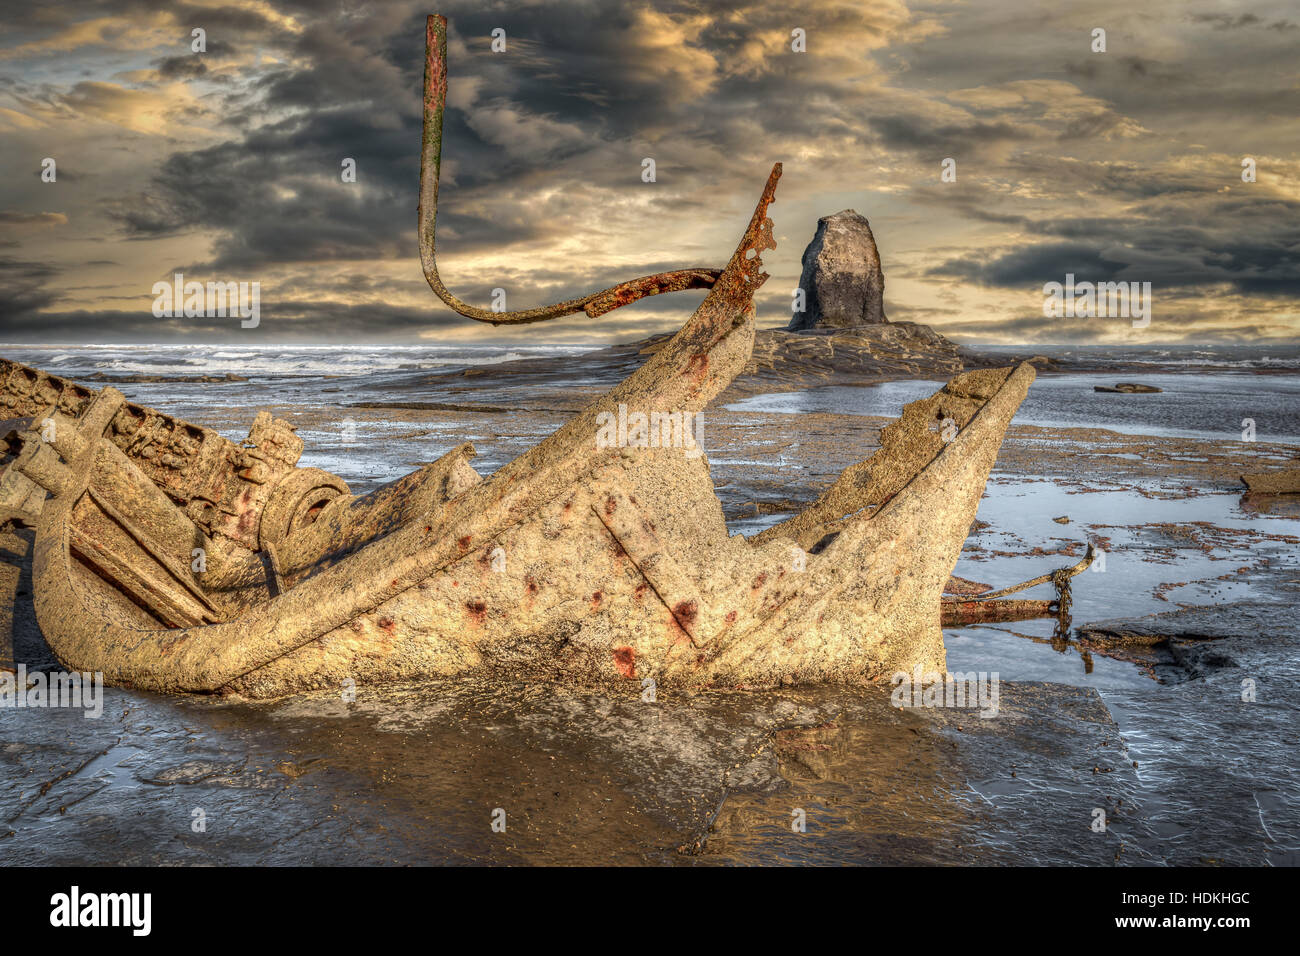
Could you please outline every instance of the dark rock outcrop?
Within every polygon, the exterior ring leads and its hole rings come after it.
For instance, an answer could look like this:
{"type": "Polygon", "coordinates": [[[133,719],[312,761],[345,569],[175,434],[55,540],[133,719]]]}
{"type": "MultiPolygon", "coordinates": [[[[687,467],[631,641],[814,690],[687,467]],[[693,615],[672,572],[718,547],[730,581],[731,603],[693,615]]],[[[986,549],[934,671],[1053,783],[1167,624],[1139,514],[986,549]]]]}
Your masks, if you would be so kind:
{"type": "Polygon", "coordinates": [[[1113,387],[1107,386],[1094,386],[1094,392],[1111,393],[1136,394],[1144,394],[1159,393],[1163,390],[1157,387],[1143,384],[1129,383],[1119,383],[1113,387]]]}
{"type": "MultiPolygon", "coordinates": [[[[797,333],[782,329],[761,329],[756,332],[752,355],[744,370],[718,400],[719,405],[752,394],[835,385],[856,385],[901,378],[945,378],[964,370],[1007,366],[1023,359],[1013,355],[963,349],[928,326],[910,322],[889,322],[840,330],[813,330],[797,333]]],[[[474,402],[492,405],[518,399],[510,389],[544,386],[574,377],[574,357],[558,356],[475,366],[459,371],[432,374],[424,381],[431,387],[472,390],[474,402]]],[[[660,333],[635,342],[619,344],[584,353],[580,361],[587,388],[607,387],[627,376],[667,343],[672,333],[660,333]]],[[[1053,361],[1038,355],[1028,361],[1041,368],[1056,368],[1053,361]]],[[[575,390],[566,408],[576,407],[587,391],[575,390]]],[[[548,394],[548,403],[556,403],[558,397],[548,394]]]]}
{"type": "Polygon", "coordinates": [[[1251,492],[1267,494],[1300,494],[1300,468],[1290,468],[1263,473],[1242,475],[1242,480],[1251,492]]]}
{"type": "Polygon", "coordinates": [[[803,253],[800,286],[805,295],[805,311],[793,313],[787,331],[843,329],[882,324],[888,321],[884,313],[884,280],[876,244],[867,219],[850,209],[820,219],[813,239],[803,253]]]}

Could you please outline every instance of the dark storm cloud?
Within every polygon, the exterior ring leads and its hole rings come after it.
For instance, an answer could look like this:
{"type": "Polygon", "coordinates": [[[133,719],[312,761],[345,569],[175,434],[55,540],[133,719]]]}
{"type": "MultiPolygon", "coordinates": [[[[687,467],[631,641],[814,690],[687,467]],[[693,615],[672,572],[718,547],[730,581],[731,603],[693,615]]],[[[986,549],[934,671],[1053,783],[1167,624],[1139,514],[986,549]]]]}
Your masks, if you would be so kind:
{"type": "Polygon", "coordinates": [[[59,295],[48,288],[47,283],[58,274],[58,270],[45,264],[21,260],[10,257],[0,257],[0,315],[5,317],[7,327],[10,319],[19,322],[39,319],[42,311],[58,301],[59,295]]]}
{"type": "Polygon", "coordinates": [[[1003,287],[1020,287],[1038,285],[1069,273],[1095,281],[1117,280],[1129,264],[1108,259],[1092,246],[1066,243],[1036,245],[995,254],[982,260],[964,257],[947,261],[930,270],[931,275],[950,277],[1003,287]]]}
{"type": "Polygon", "coordinates": [[[7,3],[4,10],[6,29],[14,32],[17,42],[25,42],[34,34],[51,34],[65,28],[70,24],[109,14],[127,17],[149,14],[157,5],[149,0],[114,0],[108,3],[101,0],[65,0],[57,5],[34,3],[7,3]]]}
{"type": "Polygon", "coordinates": [[[1114,113],[1105,111],[1098,111],[1078,118],[1070,122],[1060,134],[1059,138],[1063,140],[1070,140],[1085,137],[1104,137],[1121,125],[1123,118],[1114,113]]]}
{"type": "Polygon", "coordinates": [[[132,236],[163,236],[199,229],[216,230],[214,267],[242,268],[284,262],[399,255],[398,243],[412,240],[418,164],[411,154],[409,130],[384,128],[367,108],[353,107],[284,121],[249,133],[238,146],[224,144],[197,151],[173,154],[164,163],[151,192],[116,203],[113,213],[132,236]],[[344,157],[356,160],[358,183],[343,183],[340,177],[344,157]]]}
{"type": "Polygon", "coordinates": [[[1269,22],[1252,13],[1245,13],[1234,17],[1229,14],[1215,13],[1211,14],[1192,14],[1188,17],[1192,22],[1211,25],[1220,30],[1230,30],[1248,27],[1266,27],[1272,30],[1288,30],[1297,28],[1296,22],[1285,20],[1277,20],[1269,22]]]}
{"type": "Polygon", "coordinates": [[[208,73],[208,69],[201,59],[192,55],[167,57],[158,63],[158,75],[165,80],[185,80],[201,78],[208,73]]]}
{"type": "MultiPolygon", "coordinates": [[[[1057,10],[1029,24],[1012,3],[907,8],[903,3],[778,5],[752,0],[660,0],[630,5],[582,0],[525,4],[438,0],[451,25],[450,89],[438,223],[448,282],[465,299],[484,304],[495,286],[507,288],[513,308],[568,297],[638,274],[702,263],[673,250],[701,248],[693,223],[716,224],[730,198],[747,192],[773,159],[787,159],[787,185],[805,221],[780,220],[794,263],[816,216],[846,205],[888,209],[878,234],[907,222],[926,226],[928,247],[891,269],[935,294],[906,312],[943,320],[968,312],[933,307],[960,284],[996,290],[1035,287],[1071,272],[1093,280],[1127,279],[1276,300],[1297,294],[1294,138],[1285,125],[1300,106],[1288,20],[1265,2],[1244,13],[1105,10],[1112,52],[1089,56],[1088,31],[1057,10]],[[1264,156],[1257,196],[1240,182],[1237,151],[1264,156]],[[962,157],[959,184],[938,185],[936,155],[962,157]],[[545,253],[584,234],[597,236],[592,256],[545,253]],[[660,189],[647,189],[638,179],[643,156],[657,159],[660,189]],[[788,49],[793,25],[807,30],[808,54],[788,49]],[[504,27],[509,51],[490,52],[490,32],[504,27]],[[616,245],[611,224],[636,235],[639,246],[616,245]]],[[[58,178],[79,188],[71,204],[45,205],[0,192],[2,225],[61,240],[74,230],[38,228],[51,208],[125,238],[123,296],[173,269],[213,271],[263,282],[264,327],[290,340],[409,337],[456,320],[424,291],[414,256],[426,4],[281,0],[241,5],[74,0],[58,9],[31,3],[14,12],[0,41],[0,89],[36,117],[20,146],[43,157],[48,124],[74,120],[94,130],[94,150],[68,148],[58,178]],[[60,33],[98,18],[113,22],[72,50],[57,49],[60,33]],[[32,74],[3,59],[6,48],[46,43],[32,74]],[[96,160],[126,150],[134,168],[105,177],[96,160]],[[193,25],[207,30],[207,55],[186,53],[193,25]],[[357,184],[339,180],[344,157],[357,160],[357,184]],[[130,41],[151,31],[151,47],[133,56],[130,41]],[[130,132],[104,132],[114,120],[130,132]]],[[[0,307],[37,337],[242,337],[217,320],[156,320],[147,312],[89,308],[38,323],[47,307],[114,302],[67,299],[68,272],[94,254],[82,247],[45,272],[29,260],[0,269],[0,307]]],[[[609,329],[653,328],[649,306],[609,329]]],[[[1044,332],[1037,319],[1011,319],[1008,334],[1044,332]]]]}
{"type": "Polygon", "coordinates": [[[1022,288],[1060,280],[1068,271],[1091,281],[1151,281],[1165,289],[1186,290],[1225,285],[1244,295],[1288,297],[1300,294],[1300,203],[1258,190],[1257,184],[1243,184],[1236,160],[1202,161],[1159,170],[1133,163],[1085,162],[1026,156],[1017,162],[1021,173],[1029,181],[1051,181],[1061,198],[1046,213],[1040,204],[1019,204],[985,185],[967,185],[959,195],[936,185],[913,190],[913,199],[968,219],[1010,227],[1020,236],[1015,247],[1004,246],[992,254],[956,256],[928,270],[927,274],[973,281],[991,287],[1022,288]]]}
{"type": "MultiPolygon", "coordinates": [[[[253,8],[194,2],[181,2],[176,5],[176,11],[189,29],[200,26],[215,43],[229,42],[222,35],[256,34],[265,39],[273,39],[287,35],[284,27],[273,17],[253,8]]],[[[211,43],[207,43],[208,51],[212,52],[211,43]]],[[[268,8],[273,8],[275,4],[267,4],[268,8]]]]}
{"type": "Polygon", "coordinates": [[[259,326],[249,329],[240,328],[240,319],[227,317],[157,318],[151,314],[149,300],[143,298],[139,309],[93,310],[74,310],[51,313],[41,311],[49,301],[34,299],[12,302],[0,292],[0,308],[11,309],[4,325],[4,342],[86,341],[88,331],[111,342],[197,342],[225,340],[253,345],[261,343],[375,340],[377,328],[383,330],[383,339],[399,339],[440,327],[458,326],[465,320],[442,307],[408,308],[382,305],[350,305],[340,302],[289,299],[261,306],[259,326]]]}
{"type": "MultiPolygon", "coordinates": [[[[713,141],[740,157],[753,150],[753,132],[738,103],[761,103],[773,127],[811,137],[837,129],[864,142],[870,138],[861,121],[814,115],[799,106],[803,98],[835,90],[836,84],[808,78],[794,86],[786,79],[798,61],[770,42],[778,70],[751,78],[731,77],[706,100],[681,95],[690,73],[676,74],[663,63],[682,50],[641,45],[660,41],[637,30],[636,9],[600,3],[485,10],[478,4],[443,3],[455,33],[472,52],[451,57],[452,84],[471,84],[479,92],[473,110],[447,109],[443,149],[456,168],[456,182],[445,185],[439,226],[455,237],[458,252],[542,236],[547,226],[524,221],[509,210],[509,192],[568,178],[608,189],[634,184],[642,152],[630,153],[621,141],[668,123],[682,126],[658,155],[665,184],[719,174],[688,161],[689,143],[713,141]],[[515,116],[541,117],[575,135],[513,148],[510,123],[515,116]],[[490,54],[487,38],[495,27],[507,29],[508,56],[490,54]],[[491,217],[460,210],[491,207],[491,217]]],[[[309,24],[298,36],[277,35],[295,64],[258,79],[258,94],[231,122],[243,141],[167,158],[148,193],[114,204],[114,216],[135,237],[170,235],[202,228],[222,231],[210,266],[236,268],[265,263],[391,255],[413,248],[413,213],[418,191],[419,95],[423,57],[423,14],[413,8],[382,11],[367,19],[360,40],[357,21],[335,6],[281,7],[309,24]],[[357,159],[366,198],[354,202],[345,187],[326,187],[345,155],[357,159]],[[264,126],[266,109],[298,111],[290,118],[264,126]]],[[[961,137],[975,144],[1016,137],[1015,127],[1004,123],[934,126],[895,116],[879,120],[884,138],[916,149],[961,137]]],[[[753,39],[754,27],[712,20],[690,39],[722,61],[753,39]]],[[[867,13],[804,10],[803,19],[814,36],[829,36],[846,22],[861,22],[867,13]]],[[[755,19],[768,18],[788,34],[788,16],[753,9],[755,19]]]]}
{"type": "Polygon", "coordinates": [[[1028,131],[1006,122],[974,122],[966,124],[936,124],[924,117],[899,116],[873,117],[870,121],[871,127],[879,136],[884,145],[889,148],[903,148],[920,152],[951,151],[959,144],[963,147],[1006,141],[1022,140],[1030,137],[1028,131]]]}
{"type": "Polygon", "coordinates": [[[1080,281],[1149,281],[1163,290],[1187,290],[1224,284],[1243,294],[1292,297],[1300,295],[1300,258],[1295,251],[1300,245],[1300,203],[1225,203],[1216,210],[1221,214],[1217,227],[1157,218],[1134,221],[1120,218],[1050,220],[1023,224],[1042,236],[1070,237],[1073,241],[1039,242],[976,259],[967,256],[951,259],[933,268],[929,273],[1005,288],[1037,287],[1073,272],[1080,281]]]}
{"type": "MultiPolygon", "coordinates": [[[[415,249],[415,207],[418,201],[418,149],[422,119],[419,91],[422,73],[423,16],[395,16],[384,30],[377,18],[369,23],[368,34],[382,42],[387,29],[404,40],[378,54],[360,43],[344,17],[312,23],[301,35],[284,40],[286,51],[306,66],[276,70],[256,80],[257,96],[229,121],[239,139],[204,149],[179,151],[164,160],[148,191],[110,201],[107,208],[131,238],[147,238],[214,230],[213,268],[247,269],[277,263],[410,255],[415,249]],[[344,158],[356,160],[357,184],[342,183],[339,172],[344,158]],[[267,111],[293,111],[289,117],[266,123],[267,111]],[[406,61],[399,65],[389,59],[399,45],[406,61]]],[[[457,110],[448,110],[446,136],[455,139],[465,187],[527,173],[529,164],[507,163],[482,143],[457,110]]],[[[459,214],[454,207],[441,212],[440,227],[456,235],[459,249],[526,238],[535,233],[526,223],[459,214]]],[[[226,15],[227,22],[247,28],[248,23],[226,15]]]]}

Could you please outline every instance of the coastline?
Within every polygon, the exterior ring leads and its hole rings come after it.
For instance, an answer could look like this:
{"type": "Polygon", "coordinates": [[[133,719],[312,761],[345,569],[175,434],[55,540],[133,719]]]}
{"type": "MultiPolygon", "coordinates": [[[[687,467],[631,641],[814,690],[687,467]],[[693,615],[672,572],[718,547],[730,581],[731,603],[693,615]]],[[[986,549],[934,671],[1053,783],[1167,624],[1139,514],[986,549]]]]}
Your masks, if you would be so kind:
{"type": "MultiPolygon", "coordinates": [[[[1003,720],[983,721],[973,711],[892,708],[887,687],[874,694],[829,687],[666,694],[651,708],[637,696],[585,693],[545,682],[505,687],[469,680],[405,687],[362,688],[355,705],[319,693],[262,704],[169,698],[108,688],[105,720],[18,710],[0,784],[0,843],[17,862],[308,863],[346,843],[358,862],[638,862],[1079,863],[1299,863],[1300,815],[1286,783],[1300,774],[1300,757],[1285,741],[1300,716],[1293,698],[1300,658],[1282,619],[1300,600],[1300,508],[1290,499],[1251,499],[1237,477],[1294,459],[1295,443],[1130,434],[1106,428],[1012,424],[956,573],[998,588],[1074,561],[1089,540],[1109,552],[1106,572],[1081,576],[1074,588],[1074,630],[1186,607],[1205,607],[1192,635],[1175,620],[1162,641],[1139,643],[1053,635],[1051,620],[947,630],[949,669],[1000,674],[1003,720]],[[155,845],[148,835],[197,802],[234,821],[227,835],[155,845]],[[479,840],[477,806],[512,808],[513,837],[494,845],[479,840]],[[790,806],[808,807],[815,840],[790,840],[790,806]],[[1243,676],[1255,680],[1263,707],[1252,711],[1240,700],[1243,676]],[[1101,836],[1087,830],[1092,808],[1105,807],[1113,826],[1101,836]],[[1248,779],[1222,766],[1227,752],[1256,768],[1248,779]],[[293,840],[258,841],[258,832],[295,833],[293,840]]],[[[260,406],[294,421],[308,448],[302,462],[337,472],[363,493],[466,439],[476,444],[486,474],[561,424],[599,381],[577,387],[535,371],[531,385],[495,364],[470,375],[409,370],[356,377],[122,383],[129,396],[241,438],[260,406]],[[464,391],[429,386],[460,376],[464,391]]],[[[753,534],[815,497],[844,466],[869,455],[888,416],[801,409],[788,398],[805,390],[764,392],[779,410],[747,408],[745,396],[709,409],[702,438],[731,532],[753,534]]],[[[899,384],[924,378],[906,370],[879,381],[899,384]]]]}

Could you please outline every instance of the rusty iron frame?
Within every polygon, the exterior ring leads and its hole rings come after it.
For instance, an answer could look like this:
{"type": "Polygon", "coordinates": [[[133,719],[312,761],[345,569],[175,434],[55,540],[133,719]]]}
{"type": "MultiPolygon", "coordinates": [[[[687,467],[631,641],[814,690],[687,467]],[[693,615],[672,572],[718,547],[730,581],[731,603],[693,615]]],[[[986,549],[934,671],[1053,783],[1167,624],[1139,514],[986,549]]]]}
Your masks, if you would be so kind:
{"type": "Polygon", "coordinates": [[[424,84],[420,203],[418,212],[420,257],[425,276],[431,288],[446,305],[465,317],[497,325],[534,323],[580,312],[595,317],[648,296],[661,293],[712,288],[721,274],[721,270],[694,268],[665,272],[629,280],[609,288],[555,304],[525,310],[496,312],[469,305],[452,294],[440,279],[435,258],[435,228],[445,102],[447,89],[447,20],[442,15],[429,15],[426,24],[426,58],[424,84]]]}
{"type": "Polygon", "coordinates": [[[1056,616],[1062,628],[1069,622],[1071,602],[1070,580],[1090,567],[1096,555],[1093,545],[1088,542],[1084,558],[1073,566],[1057,569],[1013,586],[971,597],[944,595],[940,600],[942,627],[956,627],[978,623],[1009,622],[1051,616],[1056,616]],[[999,600],[1009,595],[1049,581],[1057,589],[1056,600],[999,600]]]}

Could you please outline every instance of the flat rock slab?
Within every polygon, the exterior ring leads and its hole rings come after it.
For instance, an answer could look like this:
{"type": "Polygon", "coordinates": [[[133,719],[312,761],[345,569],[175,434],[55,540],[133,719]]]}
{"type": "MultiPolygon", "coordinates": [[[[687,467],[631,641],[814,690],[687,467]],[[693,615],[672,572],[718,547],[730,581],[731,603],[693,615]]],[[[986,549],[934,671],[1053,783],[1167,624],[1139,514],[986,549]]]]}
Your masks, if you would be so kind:
{"type": "MultiPolygon", "coordinates": [[[[966,352],[927,326],[908,321],[841,329],[821,329],[796,332],[776,329],[757,330],[752,354],[742,373],[712,405],[716,407],[746,395],[839,384],[858,385],[900,377],[947,378],[965,369],[1014,365],[1018,357],[966,352]]],[[[554,407],[569,410],[580,406],[590,395],[622,381],[668,341],[670,334],[658,334],[638,341],[590,351],[578,356],[543,357],[471,367],[460,371],[432,374],[424,380],[428,387],[467,397],[467,404],[492,406],[507,402],[510,408],[542,399],[554,407]],[[558,396],[553,393],[555,384],[573,382],[575,370],[582,374],[584,388],[558,396]]],[[[365,407],[437,408],[460,409],[455,403],[400,402],[396,403],[366,403],[365,407]]],[[[1036,356],[1035,364],[1050,365],[1050,361],[1036,356]]]]}
{"type": "Polygon", "coordinates": [[[1300,469],[1282,469],[1276,471],[1242,475],[1242,481],[1252,493],[1263,494],[1300,494],[1300,469]]]}
{"type": "Polygon", "coordinates": [[[1163,392],[1161,388],[1149,385],[1132,383],[1119,383],[1114,386],[1094,386],[1094,391],[1102,393],[1143,394],[1151,394],[1163,392]]]}
{"type": "Polygon", "coordinates": [[[711,693],[643,701],[635,689],[617,699],[548,684],[496,686],[462,682],[361,690],[355,703],[316,694],[263,705],[160,697],[108,689],[104,718],[92,721],[69,709],[6,711],[6,743],[0,746],[0,854],[18,864],[754,863],[783,857],[808,862],[1122,862],[1147,859],[1124,848],[1144,833],[1116,728],[1095,692],[1058,685],[1001,685],[999,717],[983,720],[972,710],[894,709],[887,689],[711,693]],[[1108,833],[1089,830],[1094,806],[1115,814],[1108,833]],[[808,810],[808,833],[790,831],[792,805],[808,810]],[[493,812],[505,811],[506,832],[492,832],[493,812]]]}
{"type": "Polygon", "coordinates": [[[764,792],[739,792],[727,797],[701,848],[705,860],[730,863],[895,864],[949,865],[1034,864],[1109,865],[1153,862],[1151,833],[1138,804],[1139,788],[1116,726],[1095,689],[1052,684],[1002,682],[999,715],[986,720],[970,709],[895,709],[876,700],[841,698],[831,719],[817,727],[779,732],[774,747],[786,788],[764,792]],[[806,832],[795,832],[793,824],[795,811],[803,810],[806,832]],[[1092,829],[1098,813],[1105,813],[1106,830],[1092,829]]]}
{"type": "Polygon", "coordinates": [[[1261,601],[1188,608],[1132,619],[1116,619],[1083,624],[1077,629],[1081,638],[1108,647],[1132,645],[1164,647],[1168,652],[1173,664],[1185,671],[1187,677],[1203,678],[1218,670],[1258,666],[1267,655],[1267,647],[1290,646],[1296,643],[1287,620],[1294,612],[1293,606],[1261,601]]]}
{"type": "Polygon", "coordinates": [[[1246,602],[1185,609],[1141,618],[1088,623],[1079,629],[1081,637],[1166,644],[1175,663],[1188,678],[1153,695],[1126,690],[1108,691],[1105,698],[1128,740],[1143,786],[1159,798],[1146,800],[1147,818],[1160,840],[1160,854],[1170,864],[1300,865],[1300,640],[1294,628],[1294,599],[1276,602],[1246,602]]]}
{"type": "Polygon", "coordinates": [[[1174,638],[1189,640],[1215,640],[1246,639],[1254,643],[1258,640],[1286,640],[1294,630],[1283,612],[1287,609],[1277,602],[1259,601],[1186,608],[1137,618],[1113,619],[1081,624],[1077,630],[1084,635],[1149,643],[1174,638]]]}

